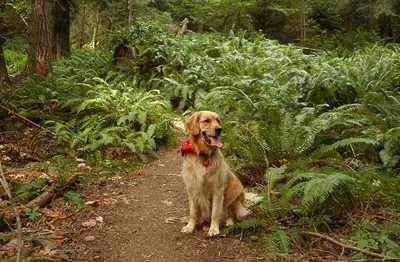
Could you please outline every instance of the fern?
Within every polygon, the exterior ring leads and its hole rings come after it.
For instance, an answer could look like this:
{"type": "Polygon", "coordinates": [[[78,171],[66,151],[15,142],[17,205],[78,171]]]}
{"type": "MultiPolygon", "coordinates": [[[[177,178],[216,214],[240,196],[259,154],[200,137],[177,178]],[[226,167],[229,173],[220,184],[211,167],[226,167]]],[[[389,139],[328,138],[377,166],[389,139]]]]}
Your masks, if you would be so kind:
{"type": "Polygon", "coordinates": [[[78,206],[81,205],[81,199],[78,193],[77,193],[73,191],[68,191],[68,192],[64,194],[64,197],[70,200],[76,205],[78,206]]]}
{"type": "Polygon", "coordinates": [[[324,204],[328,198],[332,196],[335,192],[335,190],[350,193],[350,185],[351,185],[357,182],[354,178],[342,173],[333,172],[329,173],[313,172],[309,172],[307,173],[298,173],[293,176],[284,187],[282,204],[285,204],[292,198],[300,193],[303,194],[300,207],[302,213],[306,214],[316,207],[315,205],[320,206],[324,204]]]}
{"type": "Polygon", "coordinates": [[[239,222],[229,227],[225,230],[226,234],[235,234],[240,232],[245,229],[256,229],[264,226],[265,224],[265,222],[261,220],[253,218],[249,219],[247,219],[239,222]]]}
{"type": "Polygon", "coordinates": [[[274,239],[275,245],[276,245],[286,254],[288,254],[290,249],[289,247],[290,243],[290,242],[287,235],[285,231],[280,228],[280,226],[276,225],[275,225],[270,228],[274,231],[274,239]]]}
{"type": "Polygon", "coordinates": [[[287,169],[287,165],[283,165],[279,167],[276,167],[268,168],[265,173],[265,178],[268,179],[269,175],[270,174],[271,174],[270,177],[271,178],[270,182],[270,186],[272,187],[276,184],[275,183],[284,178],[284,173],[285,173],[287,169]]]}

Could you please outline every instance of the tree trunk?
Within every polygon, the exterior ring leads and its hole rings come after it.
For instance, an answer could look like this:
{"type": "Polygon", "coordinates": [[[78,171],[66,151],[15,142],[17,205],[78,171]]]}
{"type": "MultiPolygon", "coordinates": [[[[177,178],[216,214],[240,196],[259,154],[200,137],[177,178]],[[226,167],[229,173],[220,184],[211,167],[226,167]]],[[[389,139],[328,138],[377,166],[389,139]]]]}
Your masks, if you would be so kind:
{"type": "Polygon", "coordinates": [[[27,39],[28,43],[27,50],[27,60],[24,68],[22,72],[20,73],[23,75],[32,75],[36,74],[36,26],[34,8],[35,4],[35,0],[29,0],[28,2],[30,9],[29,7],[26,20],[27,24],[27,39]]]}
{"type": "Polygon", "coordinates": [[[129,27],[130,26],[131,14],[131,2],[130,0],[126,0],[126,9],[125,7],[126,13],[124,26],[126,27],[129,27]]]}
{"type": "Polygon", "coordinates": [[[52,48],[52,59],[55,60],[59,59],[63,56],[69,56],[70,50],[70,8],[68,0],[57,0],[52,11],[53,21],[52,48]]]}
{"type": "Polygon", "coordinates": [[[305,0],[300,0],[300,16],[301,38],[301,44],[304,45],[304,43],[306,40],[306,5],[305,0]]]}
{"type": "Polygon", "coordinates": [[[182,23],[182,25],[177,35],[178,38],[184,37],[183,36],[187,29],[187,24],[189,23],[189,19],[187,18],[185,18],[182,23]]]}
{"type": "MultiPolygon", "coordinates": [[[[3,45],[5,43],[5,39],[2,35],[2,33],[0,33],[0,84],[4,83],[8,85],[10,84],[9,76],[8,73],[4,56],[3,45]]],[[[6,18],[1,15],[5,14],[6,3],[7,5],[6,1],[2,1],[0,5],[0,30],[4,31],[3,23],[6,18]]],[[[0,86],[1,88],[1,84],[0,86]]]]}
{"type": "Polygon", "coordinates": [[[239,10],[236,16],[236,19],[233,32],[236,33],[237,31],[238,26],[240,19],[241,11],[239,10]]]}
{"type": "Polygon", "coordinates": [[[36,32],[36,69],[38,76],[38,80],[42,80],[44,76],[46,76],[50,69],[51,56],[50,39],[50,32],[49,8],[47,0],[35,0],[35,10],[36,32]]]}
{"type": "Polygon", "coordinates": [[[96,15],[96,19],[95,24],[93,30],[93,32],[91,44],[91,49],[94,50],[96,46],[96,38],[99,25],[100,19],[100,10],[98,10],[96,15]]]}
{"type": "Polygon", "coordinates": [[[10,81],[8,73],[4,56],[3,47],[4,40],[0,37],[0,83],[4,83],[8,85],[10,84],[10,81]]]}
{"type": "Polygon", "coordinates": [[[81,17],[79,28],[80,30],[78,43],[80,50],[83,47],[84,43],[84,32],[85,26],[86,8],[86,0],[84,0],[83,5],[81,17]]]}

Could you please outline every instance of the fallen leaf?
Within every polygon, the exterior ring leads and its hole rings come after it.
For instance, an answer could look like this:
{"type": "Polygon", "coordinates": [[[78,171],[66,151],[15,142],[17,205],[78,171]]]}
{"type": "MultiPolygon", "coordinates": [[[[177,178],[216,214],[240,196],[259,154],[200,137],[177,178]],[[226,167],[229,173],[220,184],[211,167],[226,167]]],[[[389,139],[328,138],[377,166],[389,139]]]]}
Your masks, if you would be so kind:
{"type": "Polygon", "coordinates": [[[83,222],[82,225],[82,226],[87,227],[93,227],[97,225],[97,224],[95,220],[91,220],[87,222],[83,222]]]}
{"type": "Polygon", "coordinates": [[[165,219],[165,223],[170,224],[172,224],[176,222],[180,222],[180,220],[178,218],[174,217],[169,217],[165,219]]]}
{"type": "Polygon", "coordinates": [[[115,176],[108,179],[111,181],[117,181],[123,178],[120,176],[115,176]]]}
{"type": "Polygon", "coordinates": [[[9,176],[15,179],[24,179],[26,176],[22,174],[17,174],[13,175],[11,175],[9,176]]]}
{"type": "Polygon", "coordinates": [[[103,217],[102,216],[98,216],[96,219],[96,222],[99,223],[103,223],[103,217]]]}
{"type": "Polygon", "coordinates": [[[87,201],[85,204],[85,205],[94,206],[102,205],[104,202],[100,200],[95,200],[91,201],[87,201]]]}
{"type": "Polygon", "coordinates": [[[208,233],[210,228],[207,226],[203,226],[203,228],[202,228],[205,234],[206,233],[207,234],[208,233]]]}
{"type": "Polygon", "coordinates": [[[54,211],[51,210],[46,208],[40,208],[39,210],[40,212],[45,214],[46,216],[46,218],[51,219],[62,219],[66,217],[64,216],[63,216],[54,211]]]}
{"type": "Polygon", "coordinates": [[[56,252],[55,251],[51,251],[51,249],[47,246],[46,246],[41,250],[40,249],[39,253],[45,256],[51,256],[55,255],[56,252]]]}
{"type": "Polygon", "coordinates": [[[91,167],[86,165],[85,163],[81,163],[80,165],[79,163],[77,167],[81,170],[87,170],[91,171],[93,169],[91,167]]]}
{"type": "Polygon", "coordinates": [[[109,204],[111,204],[117,201],[118,200],[114,199],[110,198],[111,199],[104,199],[104,203],[109,204]]]}
{"type": "Polygon", "coordinates": [[[161,202],[171,207],[172,206],[175,204],[171,201],[167,200],[164,200],[162,201],[161,202]]]}
{"type": "Polygon", "coordinates": [[[256,236],[251,236],[250,239],[252,242],[257,242],[259,238],[256,236]]]}

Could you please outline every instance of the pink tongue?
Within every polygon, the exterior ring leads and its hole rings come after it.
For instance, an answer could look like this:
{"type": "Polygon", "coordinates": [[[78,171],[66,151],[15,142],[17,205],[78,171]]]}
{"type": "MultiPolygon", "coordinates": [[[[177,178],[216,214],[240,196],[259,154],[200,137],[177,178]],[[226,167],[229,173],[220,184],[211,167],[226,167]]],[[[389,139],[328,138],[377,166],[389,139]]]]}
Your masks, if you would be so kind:
{"type": "Polygon", "coordinates": [[[211,145],[216,146],[219,148],[221,148],[223,145],[217,138],[213,137],[207,137],[210,139],[211,143],[211,145]]]}

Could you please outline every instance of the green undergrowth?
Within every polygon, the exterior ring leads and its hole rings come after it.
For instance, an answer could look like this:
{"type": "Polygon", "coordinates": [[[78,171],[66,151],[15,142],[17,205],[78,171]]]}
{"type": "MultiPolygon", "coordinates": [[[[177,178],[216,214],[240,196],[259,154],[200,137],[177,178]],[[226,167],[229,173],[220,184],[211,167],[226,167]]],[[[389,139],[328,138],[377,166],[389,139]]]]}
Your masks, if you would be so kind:
{"type": "MultiPolygon", "coordinates": [[[[173,143],[173,121],[193,111],[212,110],[220,114],[223,122],[223,151],[233,170],[246,185],[259,186],[264,198],[252,217],[228,230],[235,235],[260,234],[259,245],[271,259],[277,251],[282,262],[305,251],[314,253],[312,243],[320,243],[319,250],[325,250],[323,241],[314,241],[300,231],[311,231],[346,239],[354,246],[391,256],[399,256],[399,235],[390,231],[390,223],[397,229],[396,216],[399,210],[400,184],[400,67],[400,50],[397,44],[366,44],[345,52],[324,52],[305,54],[303,50],[244,32],[189,34],[179,39],[163,32],[154,24],[139,23],[134,27],[114,32],[112,42],[96,50],[73,50],[70,57],[56,62],[51,73],[40,83],[29,77],[12,89],[0,91],[8,94],[7,106],[55,132],[59,143],[69,149],[68,155],[72,158],[81,157],[107,169],[120,163],[144,162],[150,157],[157,157],[156,153],[160,143],[173,143]],[[138,51],[136,55],[126,58],[116,66],[112,64],[113,48],[122,43],[138,51]]],[[[345,250],[348,258],[361,259],[366,255],[345,250]]]]}

